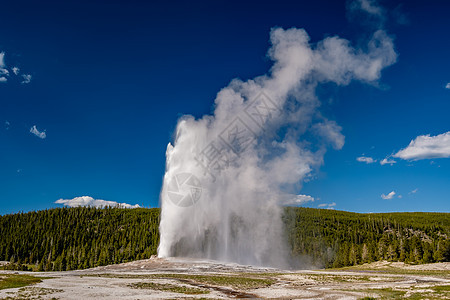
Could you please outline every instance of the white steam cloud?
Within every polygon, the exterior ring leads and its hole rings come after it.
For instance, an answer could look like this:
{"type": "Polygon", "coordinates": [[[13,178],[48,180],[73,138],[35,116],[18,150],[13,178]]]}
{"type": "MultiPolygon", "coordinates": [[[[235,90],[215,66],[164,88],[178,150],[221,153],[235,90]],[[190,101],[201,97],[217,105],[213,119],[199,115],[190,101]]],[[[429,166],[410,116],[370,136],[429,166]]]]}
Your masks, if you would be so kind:
{"type": "Polygon", "coordinates": [[[55,202],[55,203],[60,204],[64,204],[65,206],[74,207],[85,206],[100,207],[104,207],[111,206],[109,207],[130,208],[137,208],[141,207],[137,204],[136,205],[132,205],[125,203],[120,203],[113,201],[108,201],[99,199],[95,199],[89,196],[82,196],[80,197],[76,197],[72,199],[60,199],[56,201],[55,202]]]}
{"type": "Polygon", "coordinates": [[[289,29],[275,28],[270,31],[271,46],[267,55],[274,63],[269,73],[247,81],[235,79],[217,94],[214,114],[197,119],[191,116],[184,116],[178,122],[174,144],[169,144],[166,153],[166,170],[161,196],[160,244],[158,250],[159,257],[182,256],[206,258],[255,265],[286,266],[287,253],[283,239],[282,204],[291,195],[299,201],[313,201],[306,195],[297,195],[304,181],[323,163],[323,157],[328,147],[339,149],[343,147],[344,141],[340,126],[324,117],[319,110],[320,102],[315,93],[316,86],[323,82],[333,82],[338,85],[345,85],[355,80],[372,83],[379,79],[382,69],[394,63],[396,58],[392,39],[382,30],[376,31],[363,49],[354,48],[349,41],[336,36],[327,38],[314,45],[310,44],[308,34],[302,29],[293,28],[289,29]]]}

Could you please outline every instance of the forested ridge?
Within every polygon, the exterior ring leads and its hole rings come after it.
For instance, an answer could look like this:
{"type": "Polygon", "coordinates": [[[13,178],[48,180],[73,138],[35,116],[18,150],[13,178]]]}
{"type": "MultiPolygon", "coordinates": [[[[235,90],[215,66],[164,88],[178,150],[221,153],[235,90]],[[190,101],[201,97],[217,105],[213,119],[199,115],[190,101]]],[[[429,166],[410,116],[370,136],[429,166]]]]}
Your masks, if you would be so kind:
{"type": "Polygon", "coordinates": [[[159,240],[159,209],[155,208],[150,209],[140,208],[133,209],[117,208],[107,208],[99,209],[91,207],[79,207],[75,208],[59,208],[33,212],[0,216],[0,260],[5,260],[16,263],[12,267],[23,269],[27,265],[35,265],[35,270],[67,270],[80,269],[147,258],[156,253],[159,240]]]}
{"type": "MultiPolygon", "coordinates": [[[[3,268],[43,270],[67,270],[80,269],[147,258],[156,253],[159,240],[159,208],[142,208],[134,209],[79,207],[77,208],[59,208],[27,213],[22,213],[0,216],[0,260],[12,262],[3,268]]],[[[309,208],[287,207],[282,218],[286,229],[285,234],[293,257],[309,257],[316,266],[339,267],[380,260],[401,261],[409,263],[421,263],[450,261],[450,213],[398,213],[364,214],[309,208]]]]}
{"type": "Polygon", "coordinates": [[[307,255],[315,265],[329,267],[342,267],[381,260],[398,261],[415,264],[450,261],[450,213],[426,213],[422,212],[404,213],[376,213],[364,214],[320,209],[287,207],[283,217],[286,228],[286,232],[292,255],[297,256],[307,255]]]}

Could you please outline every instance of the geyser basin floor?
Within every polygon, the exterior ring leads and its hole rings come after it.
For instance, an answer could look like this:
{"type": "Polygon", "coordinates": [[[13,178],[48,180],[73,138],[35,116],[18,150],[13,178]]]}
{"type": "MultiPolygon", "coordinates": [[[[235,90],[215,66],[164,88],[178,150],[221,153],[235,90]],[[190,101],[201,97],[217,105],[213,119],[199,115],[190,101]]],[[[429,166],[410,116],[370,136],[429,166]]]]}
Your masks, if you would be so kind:
{"type": "MultiPolygon", "coordinates": [[[[0,290],[0,298],[31,298],[50,299],[54,298],[65,299],[179,299],[185,298],[192,299],[199,298],[222,299],[236,298],[305,299],[360,299],[364,297],[385,298],[406,298],[450,299],[450,263],[444,263],[414,266],[409,266],[399,263],[381,262],[339,270],[308,270],[290,271],[208,261],[201,261],[189,259],[166,259],[154,258],[151,259],[78,271],[39,273],[18,272],[39,277],[48,277],[40,283],[22,288],[0,290]]],[[[0,275],[9,273],[4,271],[0,275]]]]}

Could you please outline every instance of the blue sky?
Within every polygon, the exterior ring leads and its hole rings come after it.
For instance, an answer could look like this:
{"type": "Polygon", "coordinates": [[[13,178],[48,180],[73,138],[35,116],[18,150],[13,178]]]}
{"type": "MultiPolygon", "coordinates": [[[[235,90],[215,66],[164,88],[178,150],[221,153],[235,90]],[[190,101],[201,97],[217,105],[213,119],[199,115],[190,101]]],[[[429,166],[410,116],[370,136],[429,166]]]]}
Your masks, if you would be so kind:
{"type": "MultiPolygon", "coordinates": [[[[349,13],[347,1],[314,1],[240,2],[220,1],[187,3],[175,1],[151,3],[146,1],[59,1],[1,1],[2,25],[0,29],[0,52],[4,53],[0,68],[0,214],[62,206],[54,201],[84,196],[140,206],[157,206],[164,170],[166,145],[172,140],[177,119],[185,113],[200,117],[213,111],[216,93],[234,78],[248,79],[267,73],[272,64],[266,55],[269,45],[269,32],[272,27],[305,28],[313,44],[326,37],[338,35],[358,45],[371,23],[349,13]]],[[[322,113],[342,127],[345,143],[341,150],[329,149],[321,166],[299,192],[316,199],[304,205],[360,212],[415,211],[450,211],[450,152],[449,147],[450,113],[450,68],[448,32],[450,4],[445,1],[384,1],[384,26],[394,40],[398,61],[383,71],[381,79],[373,84],[354,82],[343,88],[329,83],[318,87],[322,113]],[[380,164],[385,157],[397,163],[380,164]],[[414,140],[415,146],[401,152],[414,140]]]]}

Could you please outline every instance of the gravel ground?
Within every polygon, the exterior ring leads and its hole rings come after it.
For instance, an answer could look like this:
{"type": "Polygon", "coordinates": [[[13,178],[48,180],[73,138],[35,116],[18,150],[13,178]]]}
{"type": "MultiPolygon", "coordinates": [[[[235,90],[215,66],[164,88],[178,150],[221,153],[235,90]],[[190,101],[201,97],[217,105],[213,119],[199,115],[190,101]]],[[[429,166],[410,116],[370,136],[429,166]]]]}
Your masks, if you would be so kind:
{"type": "Polygon", "coordinates": [[[106,266],[85,270],[61,272],[16,272],[0,271],[0,275],[11,273],[28,274],[40,277],[52,277],[32,286],[0,290],[1,299],[126,299],[193,299],[197,298],[210,299],[247,298],[266,299],[360,299],[364,297],[381,298],[385,297],[402,298],[415,297],[433,299],[450,299],[450,263],[441,263],[411,266],[400,263],[378,262],[344,270],[305,270],[291,271],[206,261],[187,259],[167,259],[153,258],[123,264],[106,266]]]}

